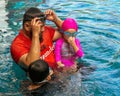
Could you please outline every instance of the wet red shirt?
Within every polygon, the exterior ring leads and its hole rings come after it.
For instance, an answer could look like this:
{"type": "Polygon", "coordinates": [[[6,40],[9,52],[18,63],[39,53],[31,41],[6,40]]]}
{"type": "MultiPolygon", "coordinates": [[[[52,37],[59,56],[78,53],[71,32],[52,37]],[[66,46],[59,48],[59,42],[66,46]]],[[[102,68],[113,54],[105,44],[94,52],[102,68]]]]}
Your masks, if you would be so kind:
{"type": "MultiPolygon", "coordinates": [[[[45,26],[45,31],[44,31],[42,36],[43,38],[42,44],[41,42],[40,44],[41,54],[40,58],[46,61],[47,63],[48,61],[49,66],[52,68],[56,68],[55,60],[54,51],[53,52],[54,48],[53,42],[52,40],[55,32],[55,28],[54,30],[53,28],[49,26],[45,26]]],[[[11,49],[9,50],[11,50],[11,54],[13,59],[17,64],[21,56],[29,52],[30,50],[31,44],[31,40],[28,38],[23,34],[23,30],[19,30],[21,31],[19,33],[13,41],[11,45],[11,49]]]]}

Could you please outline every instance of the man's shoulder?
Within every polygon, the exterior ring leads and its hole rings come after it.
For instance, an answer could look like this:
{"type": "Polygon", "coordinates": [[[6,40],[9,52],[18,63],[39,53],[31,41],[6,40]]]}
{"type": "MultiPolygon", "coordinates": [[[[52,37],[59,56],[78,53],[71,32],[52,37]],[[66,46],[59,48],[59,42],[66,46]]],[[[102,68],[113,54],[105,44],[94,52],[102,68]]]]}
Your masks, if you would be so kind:
{"type": "Polygon", "coordinates": [[[20,43],[22,43],[27,40],[25,40],[26,38],[22,32],[21,33],[21,29],[19,32],[14,39],[13,38],[12,45],[10,46],[18,44],[17,45],[20,43]]]}
{"type": "Polygon", "coordinates": [[[56,31],[54,30],[56,29],[51,26],[45,25],[45,29],[49,30],[53,30],[56,31]]]}
{"type": "Polygon", "coordinates": [[[51,26],[45,26],[45,29],[44,34],[49,35],[51,38],[52,39],[54,35],[56,30],[54,30],[56,29],[51,26]]]}
{"type": "Polygon", "coordinates": [[[53,27],[49,25],[45,25],[45,28],[53,28],[53,27]]]}

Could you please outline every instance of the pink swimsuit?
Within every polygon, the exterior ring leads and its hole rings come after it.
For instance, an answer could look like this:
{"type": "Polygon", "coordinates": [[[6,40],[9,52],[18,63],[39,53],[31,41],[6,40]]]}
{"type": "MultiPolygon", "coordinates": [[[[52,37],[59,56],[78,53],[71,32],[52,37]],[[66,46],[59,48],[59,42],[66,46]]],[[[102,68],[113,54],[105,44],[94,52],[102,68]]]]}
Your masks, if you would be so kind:
{"type": "Polygon", "coordinates": [[[55,50],[55,54],[56,62],[60,61],[67,67],[69,67],[73,65],[76,59],[81,58],[84,54],[83,50],[82,52],[82,46],[81,48],[80,41],[77,39],[75,39],[76,44],[79,49],[75,54],[75,52],[73,48],[72,49],[72,45],[71,47],[67,42],[65,42],[63,38],[61,38],[56,41],[55,50]]]}

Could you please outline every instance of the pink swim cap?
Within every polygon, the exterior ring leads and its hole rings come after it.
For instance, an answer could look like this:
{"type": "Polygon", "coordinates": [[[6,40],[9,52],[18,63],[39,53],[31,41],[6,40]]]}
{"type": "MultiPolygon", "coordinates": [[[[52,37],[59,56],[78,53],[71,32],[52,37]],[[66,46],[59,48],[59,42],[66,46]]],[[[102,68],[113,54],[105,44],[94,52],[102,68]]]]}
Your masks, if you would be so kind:
{"type": "Polygon", "coordinates": [[[65,31],[69,29],[75,29],[77,31],[78,30],[78,26],[76,21],[74,19],[70,18],[66,18],[62,24],[62,30],[65,31]]]}

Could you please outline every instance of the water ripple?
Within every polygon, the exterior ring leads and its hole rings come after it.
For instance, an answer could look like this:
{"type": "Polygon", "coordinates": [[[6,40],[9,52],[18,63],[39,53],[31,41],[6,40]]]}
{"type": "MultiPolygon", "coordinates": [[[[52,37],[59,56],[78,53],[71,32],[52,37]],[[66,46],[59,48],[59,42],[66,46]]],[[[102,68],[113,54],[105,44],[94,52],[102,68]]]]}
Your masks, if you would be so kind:
{"type": "MultiPolygon", "coordinates": [[[[64,96],[68,95],[66,96],[79,96],[77,95],[84,96],[118,96],[120,95],[119,91],[120,85],[120,34],[120,1],[118,0],[91,0],[93,1],[87,0],[33,0],[15,0],[11,1],[1,0],[0,3],[1,4],[0,11],[1,15],[0,17],[3,19],[0,19],[1,24],[0,29],[0,64],[0,85],[1,83],[0,91],[0,95],[5,96],[12,95],[17,96],[21,96],[21,93],[19,91],[20,86],[19,85],[21,81],[22,80],[26,79],[26,75],[24,71],[18,66],[14,63],[11,57],[10,50],[10,45],[15,36],[18,34],[18,30],[21,28],[22,24],[22,18],[23,14],[27,8],[32,7],[37,7],[45,11],[45,10],[50,8],[54,10],[63,21],[66,17],[72,17],[76,19],[78,23],[78,24],[79,31],[77,36],[79,40],[80,39],[85,55],[82,59],[83,60],[83,64],[87,65],[95,65],[97,69],[93,72],[86,76],[82,76],[83,80],[81,82],[81,77],[76,77],[69,80],[68,81],[66,89],[63,87],[61,88],[62,92],[58,90],[62,87],[57,85],[57,88],[54,84],[52,89],[49,87],[53,85],[51,84],[46,90],[48,91],[47,96],[54,94],[51,96],[64,96]],[[51,90],[54,92],[52,93],[51,94],[51,90]],[[56,89],[56,91],[54,91],[54,89],[56,89]]],[[[54,24],[48,21],[46,23],[51,25],[54,26],[54,24]]]]}

